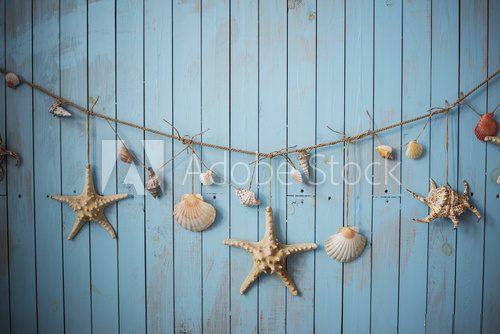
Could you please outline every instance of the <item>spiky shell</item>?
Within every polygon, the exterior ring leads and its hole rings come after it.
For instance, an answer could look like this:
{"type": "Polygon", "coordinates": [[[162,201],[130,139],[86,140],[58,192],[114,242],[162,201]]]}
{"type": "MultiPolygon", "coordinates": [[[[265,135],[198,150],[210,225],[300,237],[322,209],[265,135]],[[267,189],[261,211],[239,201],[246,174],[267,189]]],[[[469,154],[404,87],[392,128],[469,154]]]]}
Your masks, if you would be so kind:
{"type": "Polygon", "coordinates": [[[366,245],[366,238],[360,234],[358,228],[352,227],[343,227],[338,230],[337,233],[329,237],[324,243],[326,252],[330,258],[342,262],[350,262],[357,258],[363,251],[366,245]]]}
{"type": "Polygon", "coordinates": [[[387,159],[393,159],[393,154],[392,156],[393,148],[387,145],[380,145],[376,147],[376,150],[382,158],[387,159]]]}
{"type": "Polygon", "coordinates": [[[500,137],[492,136],[486,136],[485,139],[485,141],[493,143],[497,145],[500,145],[500,137]]]}
{"type": "Polygon", "coordinates": [[[126,145],[122,145],[120,150],[119,152],[119,156],[120,160],[124,162],[124,163],[131,164],[134,160],[133,156],[129,150],[124,146],[126,145]]]}
{"type": "Polygon", "coordinates": [[[295,168],[292,167],[290,173],[291,176],[294,181],[298,183],[302,183],[303,181],[301,173],[295,168]]]}
{"type": "Polygon", "coordinates": [[[5,76],[6,83],[9,88],[13,88],[14,89],[18,86],[19,86],[21,82],[19,77],[14,73],[7,73],[5,76]]]}
{"type": "Polygon", "coordinates": [[[496,136],[498,132],[498,125],[497,121],[493,118],[495,114],[491,113],[486,113],[482,115],[480,120],[477,124],[474,130],[476,136],[479,140],[484,141],[486,136],[496,136]]]}
{"type": "Polygon", "coordinates": [[[195,232],[203,231],[215,222],[216,213],[215,208],[210,204],[204,201],[202,196],[199,194],[185,194],[182,198],[182,200],[174,206],[173,215],[176,222],[185,229],[195,232]]]}
{"type": "Polygon", "coordinates": [[[161,185],[161,180],[159,176],[155,173],[151,167],[147,170],[149,170],[149,177],[146,183],[146,188],[151,194],[153,198],[157,198],[161,193],[162,192],[161,185]]]}
{"type": "Polygon", "coordinates": [[[424,151],[423,145],[419,143],[415,140],[412,140],[407,144],[406,155],[409,159],[418,159],[423,153],[423,149],[424,151]]]}
{"type": "Polygon", "coordinates": [[[209,186],[213,184],[214,182],[214,175],[213,171],[209,170],[205,172],[200,174],[199,178],[201,183],[206,186],[209,186]]]}
{"type": "Polygon", "coordinates": [[[235,190],[235,194],[236,194],[241,204],[245,206],[256,206],[260,205],[260,201],[256,196],[254,192],[250,190],[241,188],[236,188],[235,190]]]}
{"type": "Polygon", "coordinates": [[[306,178],[309,178],[309,163],[310,155],[308,151],[303,150],[298,153],[298,158],[297,158],[300,165],[303,173],[306,178]]]}
{"type": "Polygon", "coordinates": [[[73,115],[69,112],[63,107],[61,102],[57,101],[53,103],[50,108],[49,111],[51,113],[55,116],[62,117],[70,117],[73,115]]]}

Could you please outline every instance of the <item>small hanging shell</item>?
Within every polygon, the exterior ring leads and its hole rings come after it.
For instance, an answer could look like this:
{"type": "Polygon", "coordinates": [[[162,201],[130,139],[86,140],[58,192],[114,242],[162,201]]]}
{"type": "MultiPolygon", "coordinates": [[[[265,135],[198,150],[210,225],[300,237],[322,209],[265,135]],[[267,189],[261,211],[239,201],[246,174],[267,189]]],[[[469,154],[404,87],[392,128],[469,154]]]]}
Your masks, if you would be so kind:
{"type": "Polygon", "coordinates": [[[326,252],[330,258],[342,262],[350,262],[359,256],[362,252],[366,245],[366,238],[360,234],[358,228],[349,226],[340,228],[337,233],[329,237],[324,243],[326,252]]]}
{"type": "Polygon", "coordinates": [[[157,198],[161,193],[162,192],[161,185],[161,180],[160,178],[154,171],[151,167],[148,168],[149,174],[149,178],[146,183],[146,188],[151,194],[153,198],[157,198]]]}
{"type": "Polygon", "coordinates": [[[481,119],[480,120],[477,124],[474,130],[474,132],[476,136],[479,140],[484,141],[487,136],[496,136],[498,132],[498,124],[494,117],[494,113],[486,113],[481,115],[481,119]]]}
{"type": "Polygon", "coordinates": [[[423,149],[424,151],[423,145],[419,143],[415,140],[412,140],[407,144],[406,155],[409,159],[418,159],[423,153],[423,149]]]}
{"type": "Polygon", "coordinates": [[[310,156],[309,152],[303,150],[298,153],[298,158],[297,158],[300,165],[303,173],[306,178],[309,178],[309,162],[310,156]]]}
{"type": "Polygon", "coordinates": [[[14,73],[7,73],[5,76],[6,83],[9,88],[13,88],[14,89],[18,87],[21,83],[20,78],[14,73]]]}
{"type": "Polygon", "coordinates": [[[129,164],[133,163],[134,159],[133,155],[132,154],[125,146],[126,145],[122,145],[120,150],[119,153],[119,159],[125,163],[129,164]]]}
{"type": "Polygon", "coordinates": [[[212,205],[204,201],[202,196],[199,194],[185,194],[182,198],[182,200],[174,206],[173,215],[176,222],[185,229],[195,232],[203,231],[215,222],[216,210],[212,205]]]}
{"type": "Polygon", "coordinates": [[[387,159],[393,159],[393,154],[392,156],[393,148],[387,145],[380,145],[376,147],[376,150],[382,158],[387,159]]]}
{"type": "Polygon", "coordinates": [[[200,179],[200,181],[203,185],[208,186],[212,185],[214,182],[214,175],[213,171],[209,170],[204,173],[201,173],[199,177],[200,179]]]}
{"type": "Polygon", "coordinates": [[[235,190],[235,194],[236,194],[241,204],[245,206],[256,206],[260,205],[260,201],[256,196],[254,192],[250,190],[241,188],[236,188],[235,190]]]}
{"type": "Polygon", "coordinates": [[[497,179],[496,183],[499,184],[500,184],[500,175],[497,179]]]}
{"type": "Polygon", "coordinates": [[[73,115],[65,109],[62,105],[62,102],[58,101],[55,101],[51,106],[49,110],[49,112],[53,114],[54,116],[63,117],[70,117],[73,115]]]}
{"type": "Polygon", "coordinates": [[[298,183],[302,183],[303,181],[301,173],[296,169],[297,168],[292,167],[290,173],[292,179],[298,183]]]}
{"type": "Polygon", "coordinates": [[[485,141],[493,143],[497,145],[500,145],[500,137],[492,136],[486,136],[485,139],[485,141]]]}

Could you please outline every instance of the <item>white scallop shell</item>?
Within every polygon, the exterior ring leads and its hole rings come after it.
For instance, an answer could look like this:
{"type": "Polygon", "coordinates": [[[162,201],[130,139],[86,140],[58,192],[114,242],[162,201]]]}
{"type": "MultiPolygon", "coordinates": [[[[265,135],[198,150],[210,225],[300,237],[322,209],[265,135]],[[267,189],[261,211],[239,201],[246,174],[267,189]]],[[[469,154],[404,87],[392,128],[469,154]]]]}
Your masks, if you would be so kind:
{"type": "Polygon", "coordinates": [[[301,167],[303,173],[306,178],[309,178],[309,162],[310,156],[309,152],[303,150],[298,153],[298,158],[297,158],[301,167]]]}
{"type": "Polygon", "coordinates": [[[199,177],[200,181],[203,185],[208,186],[212,185],[214,182],[214,177],[213,179],[214,174],[213,171],[209,170],[207,172],[203,173],[201,173],[199,177]]]}
{"type": "Polygon", "coordinates": [[[55,116],[62,117],[70,117],[72,116],[70,112],[69,112],[62,106],[61,102],[57,101],[53,103],[50,108],[49,111],[51,113],[55,116]]]}
{"type": "Polygon", "coordinates": [[[290,170],[290,174],[292,178],[292,179],[298,183],[302,183],[303,181],[301,173],[295,168],[292,167],[291,172],[290,170]]]}
{"type": "Polygon", "coordinates": [[[245,206],[256,206],[260,205],[260,201],[256,196],[254,192],[250,190],[241,188],[235,188],[235,192],[241,204],[245,206]]]}
{"type": "Polygon", "coordinates": [[[15,88],[20,85],[21,82],[18,76],[14,73],[8,73],[5,75],[5,79],[8,87],[16,89],[15,88]]]}
{"type": "Polygon", "coordinates": [[[392,153],[393,151],[392,147],[391,147],[387,145],[380,145],[376,147],[376,150],[382,158],[387,159],[393,159],[392,153]]]}
{"type": "Polygon", "coordinates": [[[419,143],[415,140],[412,140],[407,144],[406,155],[409,159],[417,159],[422,155],[424,150],[423,145],[419,143]]]}
{"type": "Polygon", "coordinates": [[[153,197],[153,198],[157,198],[161,193],[162,192],[161,185],[161,180],[159,176],[154,172],[152,168],[149,168],[149,178],[146,183],[146,189],[150,192],[153,197]]]}
{"type": "Polygon", "coordinates": [[[360,234],[358,228],[352,227],[344,227],[339,229],[337,233],[329,237],[324,243],[325,249],[329,257],[340,262],[350,262],[360,255],[365,247],[366,243],[366,238],[360,234]]]}
{"type": "Polygon", "coordinates": [[[173,215],[176,222],[185,229],[196,232],[207,229],[215,221],[216,211],[212,205],[204,201],[202,196],[199,194],[185,194],[182,198],[182,200],[174,206],[173,215]]]}

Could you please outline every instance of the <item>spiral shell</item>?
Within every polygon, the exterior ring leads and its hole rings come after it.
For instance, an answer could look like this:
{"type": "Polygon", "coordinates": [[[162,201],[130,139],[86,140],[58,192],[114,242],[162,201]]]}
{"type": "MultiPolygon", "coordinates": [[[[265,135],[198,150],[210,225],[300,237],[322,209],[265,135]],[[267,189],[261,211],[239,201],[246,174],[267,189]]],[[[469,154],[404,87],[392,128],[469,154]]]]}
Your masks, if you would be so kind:
{"type": "Polygon", "coordinates": [[[133,163],[134,159],[133,155],[132,154],[125,146],[126,145],[122,145],[120,150],[119,153],[119,159],[125,163],[129,164],[133,163]]]}
{"type": "Polygon", "coordinates": [[[149,174],[149,178],[146,183],[146,188],[151,194],[153,198],[157,198],[161,193],[162,192],[161,185],[161,180],[159,176],[155,173],[151,167],[149,169],[148,167],[149,174]]]}
{"type": "Polygon", "coordinates": [[[360,256],[366,245],[366,238],[359,233],[359,229],[355,227],[341,227],[337,233],[329,237],[324,243],[325,249],[329,257],[340,262],[349,262],[360,256]]]}
{"type": "Polygon", "coordinates": [[[254,192],[250,190],[241,188],[236,188],[235,190],[235,194],[236,194],[241,204],[245,206],[256,206],[260,205],[260,201],[256,196],[254,192]]]}
{"type": "Polygon", "coordinates": [[[206,229],[215,222],[216,213],[215,208],[210,204],[204,201],[202,196],[199,194],[185,194],[182,198],[182,200],[174,206],[173,215],[176,222],[181,226],[186,229],[194,232],[198,232],[206,229]]]}
{"type": "Polygon", "coordinates": [[[497,121],[493,118],[495,114],[491,113],[486,113],[482,115],[480,120],[477,124],[474,130],[476,136],[479,140],[484,141],[486,136],[496,136],[498,132],[498,125],[497,121]]]}
{"type": "Polygon", "coordinates": [[[309,162],[310,156],[309,152],[303,150],[298,153],[298,158],[297,158],[300,165],[303,173],[306,178],[309,178],[309,162]]]}
{"type": "Polygon", "coordinates": [[[49,110],[49,112],[53,114],[54,116],[63,117],[70,117],[73,115],[65,109],[60,101],[55,101],[51,106],[49,110]]]}
{"type": "Polygon", "coordinates": [[[485,139],[485,141],[493,143],[497,145],[500,145],[500,137],[492,136],[486,136],[485,139]]]}
{"type": "Polygon", "coordinates": [[[292,167],[290,174],[293,180],[298,183],[302,183],[303,181],[301,173],[295,168],[292,167]]]}
{"type": "Polygon", "coordinates": [[[382,158],[387,159],[393,159],[393,154],[392,156],[393,148],[387,145],[380,145],[376,147],[376,150],[382,158]]]}
{"type": "Polygon", "coordinates": [[[415,140],[412,140],[407,144],[406,155],[409,159],[418,159],[423,153],[423,149],[424,151],[423,145],[419,143],[415,140]]]}
{"type": "Polygon", "coordinates": [[[6,83],[9,88],[13,88],[14,89],[18,87],[21,83],[20,78],[14,73],[7,73],[5,76],[6,83]]]}
{"type": "Polygon", "coordinates": [[[214,182],[214,175],[213,171],[209,170],[207,172],[203,173],[201,173],[199,177],[200,181],[203,185],[208,186],[212,185],[214,182]]]}

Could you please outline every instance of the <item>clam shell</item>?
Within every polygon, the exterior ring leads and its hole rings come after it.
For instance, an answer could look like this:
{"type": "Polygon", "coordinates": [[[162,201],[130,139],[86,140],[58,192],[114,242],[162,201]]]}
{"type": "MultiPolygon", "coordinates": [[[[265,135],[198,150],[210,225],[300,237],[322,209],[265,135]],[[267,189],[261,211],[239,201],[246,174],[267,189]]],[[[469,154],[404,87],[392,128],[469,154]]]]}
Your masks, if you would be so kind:
{"type": "Polygon", "coordinates": [[[250,190],[241,188],[236,188],[235,190],[235,194],[236,194],[241,204],[245,206],[256,206],[260,205],[260,201],[256,196],[254,192],[250,190]]]}
{"type": "Polygon", "coordinates": [[[18,85],[19,86],[21,82],[18,76],[14,73],[7,73],[5,76],[6,83],[8,87],[15,89],[18,85]]]}
{"type": "Polygon", "coordinates": [[[419,143],[415,140],[412,140],[407,144],[406,155],[409,159],[418,159],[423,153],[423,149],[424,151],[423,145],[419,143]]]}
{"type": "Polygon", "coordinates": [[[485,137],[492,136],[496,136],[498,132],[498,124],[496,120],[494,118],[494,113],[486,113],[482,115],[480,120],[477,124],[474,130],[476,136],[479,140],[484,141],[485,137]]]}
{"type": "Polygon", "coordinates": [[[146,183],[146,188],[151,194],[153,198],[157,198],[161,193],[162,192],[161,185],[161,180],[159,176],[155,173],[151,167],[147,170],[149,170],[149,178],[146,183]]]}
{"type": "Polygon", "coordinates": [[[301,173],[295,168],[292,167],[290,174],[293,180],[298,183],[302,183],[303,181],[301,173]]]}
{"type": "Polygon", "coordinates": [[[393,154],[392,156],[393,148],[387,145],[380,145],[376,147],[376,150],[382,158],[387,159],[393,159],[393,154]]]}
{"type": "Polygon", "coordinates": [[[50,108],[49,111],[51,113],[55,116],[62,117],[71,117],[71,113],[66,110],[62,105],[61,102],[60,102],[57,101],[53,103],[50,108]]]}
{"type": "Polygon", "coordinates": [[[134,160],[133,156],[129,150],[123,145],[122,146],[119,152],[119,156],[120,160],[128,164],[131,164],[134,160]]]}
{"type": "Polygon", "coordinates": [[[309,178],[309,163],[310,155],[308,151],[303,150],[298,153],[298,158],[297,158],[300,165],[303,173],[306,178],[309,178]]]}
{"type": "Polygon", "coordinates": [[[200,181],[203,185],[208,186],[212,185],[214,182],[214,177],[213,179],[214,174],[213,171],[209,170],[207,172],[203,173],[201,173],[199,177],[200,181]]]}
{"type": "Polygon", "coordinates": [[[216,211],[212,205],[204,201],[202,196],[199,194],[185,194],[182,198],[182,200],[174,206],[173,215],[176,222],[185,229],[196,232],[202,231],[208,228],[215,221],[216,211]]]}
{"type": "Polygon", "coordinates": [[[337,233],[329,237],[324,243],[325,249],[329,257],[340,262],[349,262],[357,258],[363,251],[366,245],[366,238],[360,234],[358,229],[354,227],[344,227],[339,229],[337,233]]]}

